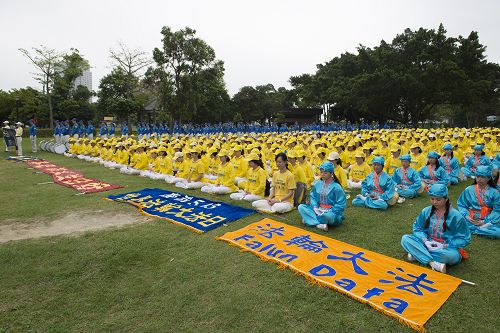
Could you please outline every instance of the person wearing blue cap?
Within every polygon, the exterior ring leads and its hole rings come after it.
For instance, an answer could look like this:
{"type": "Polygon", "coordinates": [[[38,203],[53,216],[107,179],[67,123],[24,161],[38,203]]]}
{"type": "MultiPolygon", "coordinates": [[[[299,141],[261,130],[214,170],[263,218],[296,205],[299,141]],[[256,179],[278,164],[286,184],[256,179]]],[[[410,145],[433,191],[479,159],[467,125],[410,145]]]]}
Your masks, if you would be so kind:
{"type": "Polygon", "coordinates": [[[423,167],[419,170],[419,174],[423,182],[427,185],[427,189],[431,185],[436,183],[440,184],[449,185],[450,181],[448,175],[444,169],[440,164],[439,160],[439,156],[437,152],[432,151],[427,154],[428,160],[427,165],[423,167]]]}
{"type": "Polygon", "coordinates": [[[465,181],[467,177],[471,178],[475,178],[476,168],[481,165],[490,165],[491,163],[489,159],[485,154],[483,150],[485,148],[481,145],[474,146],[474,151],[473,155],[467,161],[464,167],[463,166],[460,170],[462,174],[461,178],[465,181]]]}
{"type": "Polygon", "coordinates": [[[448,143],[443,146],[444,155],[439,159],[440,164],[448,175],[451,185],[454,185],[458,184],[459,169],[460,169],[458,160],[453,154],[453,148],[451,144],[448,143]]]}
{"type": "Polygon", "coordinates": [[[99,131],[99,135],[101,139],[106,140],[107,140],[108,136],[108,129],[106,124],[107,123],[103,121],[101,124],[99,131]]]}
{"type": "Polygon", "coordinates": [[[383,157],[377,156],[372,161],[373,169],[374,171],[367,176],[362,182],[361,190],[361,194],[359,194],[353,199],[352,204],[354,206],[385,210],[390,206],[395,205],[399,197],[395,190],[395,184],[391,177],[387,173],[383,171],[385,161],[383,157]]]}
{"type": "Polygon", "coordinates": [[[89,140],[93,140],[94,136],[94,127],[92,123],[93,122],[89,120],[86,132],[87,137],[89,140]]]}
{"type": "Polygon", "coordinates": [[[319,166],[321,178],[312,187],[310,194],[310,205],[302,204],[298,206],[298,210],[302,218],[303,223],[308,226],[316,226],[319,230],[328,231],[328,226],[338,226],[343,222],[344,218],[343,213],[346,206],[346,195],[344,191],[335,176],[333,163],[329,162],[325,162],[319,166]]]}
{"type": "Polygon", "coordinates": [[[492,177],[492,168],[489,166],[478,166],[476,170],[476,178],[474,183],[466,188],[461,194],[457,202],[458,208],[460,212],[467,221],[468,226],[472,234],[496,239],[500,238],[500,193],[493,182],[492,177]]]}
{"type": "Polygon", "coordinates": [[[36,153],[37,151],[37,144],[36,140],[37,132],[37,128],[34,119],[32,119],[28,122],[30,123],[29,131],[31,146],[32,153],[36,153]]]}
{"type": "Polygon", "coordinates": [[[410,166],[411,162],[411,155],[405,154],[400,157],[401,163],[402,166],[395,171],[392,178],[396,185],[396,191],[399,196],[398,203],[403,203],[406,198],[414,198],[419,196],[425,189],[425,185],[417,171],[410,166]]]}
{"type": "Polygon", "coordinates": [[[467,223],[459,211],[453,208],[448,197],[448,190],[445,184],[433,184],[429,189],[430,200],[432,205],[423,209],[416,219],[413,225],[413,233],[404,235],[401,240],[401,245],[408,253],[408,260],[412,261],[416,260],[425,265],[429,265],[434,270],[444,273],[446,273],[446,265],[455,265],[459,263],[466,254],[463,248],[467,246],[471,241],[471,235],[467,223]]]}
{"type": "Polygon", "coordinates": [[[500,171],[500,153],[497,153],[495,158],[492,160],[491,165],[493,170],[492,173],[493,177],[497,177],[500,171]]]}

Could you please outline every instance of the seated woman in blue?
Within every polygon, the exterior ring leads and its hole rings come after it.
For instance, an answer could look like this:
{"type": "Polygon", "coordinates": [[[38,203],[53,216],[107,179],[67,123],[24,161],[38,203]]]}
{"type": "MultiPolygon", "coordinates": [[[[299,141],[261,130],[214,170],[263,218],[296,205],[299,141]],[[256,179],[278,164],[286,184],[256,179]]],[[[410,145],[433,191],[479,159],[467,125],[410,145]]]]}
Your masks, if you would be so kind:
{"type": "Polygon", "coordinates": [[[458,184],[459,168],[459,162],[457,158],[453,156],[453,148],[451,144],[448,143],[443,146],[444,155],[439,159],[440,164],[448,175],[451,185],[455,185],[458,184]]]}
{"type": "Polygon", "coordinates": [[[425,184],[422,183],[420,176],[417,171],[410,166],[411,162],[411,157],[408,153],[400,157],[401,163],[402,166],[396,170],[392,176],[392,178],[396,185],[396,191],[399,196],[398,203],[401,203],[405,201],[405,198],[414,198],[416,197],[425,190],[425,184]]]}
{"type": "Polygon", "coordinates": [[[450,181],[449,177],[444,168],[440,166],[439,157],[438,152],[432,151],[427,154],[428,160],[427,165],[423,167],[419,170],[419,174],[423,182],[427,185],[427,189],[431,185],[436,183],[438,184],[449,185],[450,181]]]}
{"type": "Polygon", "coordinates": [[[316,226],[319,230],[328,231],[328,226],[336,226],[341,224],[344,219],[343,213],[346,206],[346,195],[334,173],[334,165],[330,162],[324,162],[319,167],[321,178],[312,187],[310,194],[310,205],[302,204],[298,206],[298,210],[302,218],[304,224],[308,226],[316,226]]]}
{"type": "Polygon", "coordinates": [[[358,194],[352,201],[353,206],[385,210],[390,206],[395,205],[398,199],[398,195],[395,191],[395,184],[391,177],[387,173],[383,171],[385,161],[383,157],[378,156],[372,159],[373,170],[375,170],[367,176],[362,182],[361,189],[361,194],[358,194]]]}
{"type": "Polygon", "coordinates": [[[481,165],[485,165],[489,166],[491,163],[490,159],[486,156],[483,150],[485,148],[481,145],[477,145],[473,147],[474,153],[467,161],[464,167],[463,166],[460,170],[462,174],[462,179],[464,180],[468,177],[475,178],[476,168],[481,165]]]}
{"type": "Polygon", "coordinates": [[[467,187],[461,194],[457,203],[459,211],[466,220],[469,228],[472,234],[498,239],[500,236],[500,193],[493,182],[491,167],[487,166],[478,166],[476,169],[476,178],[474,184],[467,187]]]}
{"type": "Polygon", "coordinates": [[[429,190],[430,198],[432,205],[423,209],[416,219],[413,225],[413,234],[403,235],[401,242],[402,247],[408,252],[408,260],[412,261],[416,260],[425,265],[430,265],[432,269],[444,273],[446,272],[446,265],[454,265],[459,263],[462,259],[461,250],[471,242],[471,236],[467,223],[459,211],[451,207],[450,201],[448,197],[448,190],[446,186],[442,184],[432,184],[429,190]]]}

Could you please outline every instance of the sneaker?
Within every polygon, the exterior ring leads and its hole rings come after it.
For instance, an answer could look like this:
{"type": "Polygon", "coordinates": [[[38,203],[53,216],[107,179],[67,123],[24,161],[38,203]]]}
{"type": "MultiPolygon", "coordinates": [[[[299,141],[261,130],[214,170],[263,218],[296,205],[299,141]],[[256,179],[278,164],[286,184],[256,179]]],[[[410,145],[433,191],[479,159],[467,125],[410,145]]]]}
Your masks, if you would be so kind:
{"type": "Polygon", "coordinates": [[[403,197],[399,197],[397,201],[397,203],[401,204],[405,202],[406,199],[403,197]]]}
{"type": "Polygon", "coordinates": [[[315,226],[320,230],[324,231],[328,231],[328,225],[326,224],[319,224],[315,226]]]}
{"type": "Polygon", "coordinates": [[[446,273],[446,265],[444,263],[434,262],[436,261],[432,261],[429,263],[432,269],[439,272],[444,273],[446,273]]]}
{"type": "Polygon", "coordinates": [[[409,262],[413,262],[416,261],[416,260],[412,254],[408,253],[407,258],[407,259],[409,262]]]}

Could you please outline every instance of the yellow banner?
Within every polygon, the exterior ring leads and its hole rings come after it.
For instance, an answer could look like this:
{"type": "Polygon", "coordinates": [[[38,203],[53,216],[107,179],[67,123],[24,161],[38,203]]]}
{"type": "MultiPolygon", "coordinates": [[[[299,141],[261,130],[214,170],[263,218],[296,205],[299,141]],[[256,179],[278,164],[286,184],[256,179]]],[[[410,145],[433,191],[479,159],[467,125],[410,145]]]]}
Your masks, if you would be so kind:
{"type": "Polygon", "coordinates": [[[308,231],[266,218],[234,232],[229,232],[218,238],[253,253],[262,259],[272,261],[289,268],[313,282],[338,291],[372,307],[385,314],[396,318],[416,330],[425,331],[424,325],[461,283],[460,279],[373,252],[308,231]]]}

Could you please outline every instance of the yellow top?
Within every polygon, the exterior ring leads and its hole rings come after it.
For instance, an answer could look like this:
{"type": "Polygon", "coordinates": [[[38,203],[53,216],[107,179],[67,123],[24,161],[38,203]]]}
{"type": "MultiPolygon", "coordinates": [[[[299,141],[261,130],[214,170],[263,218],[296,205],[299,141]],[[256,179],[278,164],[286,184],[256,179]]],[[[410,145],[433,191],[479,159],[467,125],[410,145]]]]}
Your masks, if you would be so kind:
{"type": "Polygon", "coordinates": [[[395,171],[397,169],[401,167],[401,159],[400,161],[399,157],[396,157],[390,156],[385,162],[385,164],[384,169],[387,174],[392,176],[392,175],[395,171]]]}
{"type": "Polygon", "coordinates": [[[369,165],[365,162],[364,162],[360,165],[357,164],[357,163],[352,166],[350,170],[349,177],[352,181],[358,182],[364,180],[366,176],[370,174],[372,170],[369,165]]]}
{"type": "Polygon", "coordinates": [[[252,194],[258,195],[263,197],[265,193],[266,179],[267,181],[267,174],[265,170],[259,167],[254,170],[253,168],[249,168],[247,172],[247,181],[245,182],[245,186],[244,190],[252,194]]]}
{"type": "Polygon", "coordinates": [[[133,166],[131,161],[131,166],[136,169],[139,170],[147,170],[149,166],[149,159],[148,155],[144,152],[136,154],[135,153],[136,157],[133,166]]]}
{"type": "Polygon", "coordinates": [[[294,176],[296,182],[303,182],[301,183],[307,184],[307,181],[305,173],[302,167],[297,163],[296,162],[295,166],[291,164],[288,165],[290,170],[294,176]]]}
{"type": "Polygon", "coordinates": [[[16,127],[15,132],[15,136],[18,137],[22,137],[23,133],[23,128],[21,127],[16,127]]]}
{"type": "Polygon", "coordinates": [[[422,153],[417,156],[411,154],[411,161],[410,166],[416,170],[420,170],[427,162],[427,160],[426,156],[422,153]]]}
{"type": "Polygon", "coordinates": [[[299,163],[302,168],[304,171],[306,179],[306,184],[309,189],[311,185],[314,180],[314,175],[313,170],[311,164],[307,161],[305,160],[301,163],[299,163]]]}
{"type": "MultiPolygon", "coordinates": [[[[200,159],[196,161],[192,161],[190,166],[189,169],[188,179],[193,180],[199,176],[199,174],[202,174],[203,175],[205,170],[205,166],[202,161],[200,159]]],[[[199,181],[203,182],[204,180],[203,176],[199,181]]]]}
{"type": "MultiPolygon", "coordinates": [[[[296,184],[294,176],[290,171],[286,170],[285,172],[276,171],[273,175],[272,185],[274,189],[274,197],[276,200],[280,200],[288,195],[290,190],[294,190],[296,188],[296,184]]],[[[293,204],[293,194],[287,201],[293,204]]]]}
{"type": "Polygon", "coordinates": [[[168,156],[163,156],[165,157],[160,157],[158,158],[160,161],[159,167],[160,173],[169,175],[173,175],[173,166],[171,158],[168,156]]]}
{"type": "Polygon", "coordinates": [[[335,176],[336,176],[339,181],[341,186],[343,189],[347,189],[347,175],[345,171],[342,167],[338,166],[335,166],[334,171],[335,176]]]}
{"type": "Polygon", "coordinates": [[[217,173],[217,183],[230,188],[233,192],[234,191],[238,188],[234,185],[234,169],[231,163],[225,163],[224,165],[222,164],[219,165],[217,173]]]}
{"type": "Polygon", "coordinates": [[[239,158],[234,158],[230,161],[234,169],[234,177],[241,177],[241,178],[245,177],[248,167],[248,163],[244,157],[240,156],[239,158]]]}

